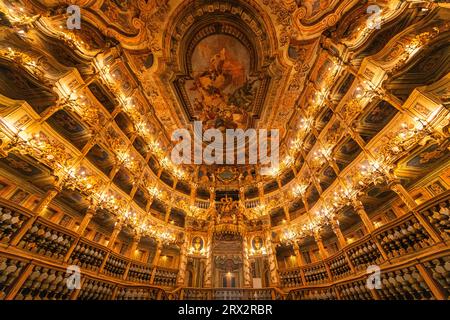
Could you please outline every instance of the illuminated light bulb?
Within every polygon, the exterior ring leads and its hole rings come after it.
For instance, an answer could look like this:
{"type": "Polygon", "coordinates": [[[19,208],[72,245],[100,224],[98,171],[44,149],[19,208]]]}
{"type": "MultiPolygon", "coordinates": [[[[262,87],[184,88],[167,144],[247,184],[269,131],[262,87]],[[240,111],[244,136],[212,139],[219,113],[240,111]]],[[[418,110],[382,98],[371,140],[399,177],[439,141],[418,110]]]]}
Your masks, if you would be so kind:
{"type": "Polygon", "coordinates": [[[355,91],[356,95],[354,96],[358,99],[360,99],[362,96],[362,88],[359,86],[358,86],[355,91]]]}
{"type": "Polygon", "coordinates": [[[417,118],[414,118],[415,126],[416,129],[420,131],[424,129],[425,126],[424,123],[425,122],[426,125],[426,122],[424,121],[419,118],[415,117],[417,118]]]}
{"type": "Polygon", "coordinates": [[[277,176],[280,170],[279,167],[275,167],[271,169],[270,174],[273,178],[274,177],[277,176]]]}
{"type": "Polygon", "coordinates": [[[287,155],[283,162],[285,166],[288,166],[292,164],[294,160],[292,156],[288,155],[287,155]]]}
{"type": "Polygon", "coordinates": [[[373,167],[378,170],[381,166],[379,162],[377,161],[373,161],[372,164],[373,167]]]}
{"type": "Polygon", "coordinates": [[[163,157],[161,160],[161,165],[165,167],[167,167],[169,163],[169,159],[167,157],[163,157]]]}
{"type": "Polygon", "coordinates": [[[73,168],[69,170],[68,175],[72,177],[75,177],[75,168],[74,170],[73,168]]]}

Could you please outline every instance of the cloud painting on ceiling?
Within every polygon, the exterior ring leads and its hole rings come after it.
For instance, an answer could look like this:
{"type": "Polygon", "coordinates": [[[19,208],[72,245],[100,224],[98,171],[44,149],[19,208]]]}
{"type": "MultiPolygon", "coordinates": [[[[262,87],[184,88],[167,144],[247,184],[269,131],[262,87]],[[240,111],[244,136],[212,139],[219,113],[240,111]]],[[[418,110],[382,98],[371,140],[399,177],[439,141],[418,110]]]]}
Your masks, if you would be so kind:
{"type": "Polygon", "coordinates": [[[215,128],[222,130],[228,129],[245,128],[249,125],[249,113],[253,107],[259,84],[258,78],[250,74],[250,54],[245,46],[237,39],[228,35],[216,34],[205,38],[199,42],[195,48],[191,57],[191,78],[185,82],[185,89],[194,113],[195,118],[203,122],[204,129],[215,128]]]}

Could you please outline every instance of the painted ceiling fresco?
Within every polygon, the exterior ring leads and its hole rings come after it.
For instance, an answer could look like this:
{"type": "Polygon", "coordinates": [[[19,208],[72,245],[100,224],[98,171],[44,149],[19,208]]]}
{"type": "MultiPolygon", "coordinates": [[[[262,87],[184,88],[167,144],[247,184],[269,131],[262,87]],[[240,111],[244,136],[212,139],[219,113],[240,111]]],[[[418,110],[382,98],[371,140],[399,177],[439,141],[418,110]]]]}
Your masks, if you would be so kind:
{"type": "Polygon", "coordinates": [[[185,88],[196,119],[202,121],[204,128],[230,129],[243,128],[247,127],[254,102],[255,95],[258,88],[258,78],[250,74],[250,55],[248,51],[240,41],[231,36],[218,34],[207,37],[198,43],[191,58],[191,80],[186,81],[185,88]]]}

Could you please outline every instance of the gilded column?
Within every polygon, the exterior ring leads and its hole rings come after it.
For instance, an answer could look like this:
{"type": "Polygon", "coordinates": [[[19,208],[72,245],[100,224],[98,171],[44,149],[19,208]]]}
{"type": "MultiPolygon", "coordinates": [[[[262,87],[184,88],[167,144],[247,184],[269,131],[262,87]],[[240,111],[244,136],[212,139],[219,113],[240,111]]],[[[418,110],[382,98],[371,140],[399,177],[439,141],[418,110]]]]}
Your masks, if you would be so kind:
{"type": "Polygon", "coordinates": [[[162,242],[157,240],[157,244],[156,248],[155,255],[152,260],[152,266],[154,266],[154,267],[158,265],[160,257],[162,250],[162,242]]]}
{"type": "Polygon", "coordinates": [[[162,250],[162,242],[159,240],[157,240],[157,244],[155,254],[152,261],[152,267],[153,267],[150,283],[153,284],[155,279],[157,268],[162,250]]]}
{"type": "Polygon", "coordinates": [[[324,246],[321,235],[320,235],[319,231],[315,231],[314,234],[314,238],[318,247],[320,255],[323,261],[324,260],[328,257],[328,256],[327,252],[324,246]]]}
{"type": "Polygon", "coordinates": [[[129,249],[128,253],[128,257],[133,258],[135,257],[135,252],[137,249],[141,238],[141,234],[140,233],[136,233],[133,238],[132,243],[129,249]]]}
{"type": "Polygon", "coordinates": [[[211,224],[208,231],[207,243],[206,252],[206,260],[205,271],[204,286],[207,287],[212,287],[212,262],[213,264],[212,257],[212,251],[213,231],[213,225],[211,224]]]}
{"type": "Polygon", "coordinates": [[[85,215],[80,223],[79,228],[78,226],[77,233],[78,233],[81,235],[82,235],[92,219],[96,212],[96,206],[90,206],[86,212],[85,215]]]}
{"type": "Polygon", "coordinates": [[[290,221],[291,220],[290,216],[289,209],[285,204],[283,207],[283,210],[287,221],[290,221]]]}
{"type": "Polygon", "coordinates": [[[296,261],[298,266],[300,267],[306,264],[301,253],[300,250],[299,246],[297,242],[294,242],[293,246],[294,252],[296,256],[296,261]]]}
{"type": "Polygon", "coordinates": [[[353,205],[355,210],[361,219],[364,225],[369,233],[373,231],[375,228],[372,222],[368,216],[361,201],[354,199],[353,201],[353,205]]]}
{"type": "Polygon", "coordinates": [[[310,211],[309,210],[309,204],[306,197],[305,193],[302,193],[301,196],[302,204],[303,202],[306,212],[310,211]]]}
{"type": "Polygon", "coordinates": [[[193,183],[191,184],[190,201],[190,205],[195,205],[195,201],[197,192],[197,184],[193,183]]]}
{"type": "Polygon", "coordinates": [[[123,222],[120,220],[116,222],[112,233],[109,240],[108,244],[108,248],[112,249],[114,246],[115,241],[120,232],[122,228],[123,222]]]}
{"type": "Polygon", "coordinates": [[[264,194],[263,184],[262,182],[258,182],[257,185],[258,189],[258,193],[260,202],[260,204],[264,204],[265,203],[265,199],[264,194]]]}
{"type": "Polygon", "coordinates": [[[332,219],[331,222],[331,226],[332,230],[335,234],[338,240],[338,242],[341,248],[344,248],[347,244],[347,242],[344,236],[343,235],[339,225],[339,221],[336,219],[332,219]]]}
{"type": "Polygon", "coordinates": [[[414,200],[404,187],[400,184],[398,183],[394,183],[390,185],[391,190],[394,191],[405,204],[408,208],[410,211],[414,211],[414,210],[417,206],[416,202],[414,200]]]}
{"type": "Polygon", "coordinates": [[[148,213],[150,213],[152,202],[153,204],[154,196],[151,195],[148,199],[147,202],[145,210],[148,213]]]}
{"type": "Polygon", "coordinates": [[[416,209],[417,205],[413,198],[408,192],[401,184],[397,183],[390,184],[390,188],[399,196],[399,198],[403,201],[410,211],[412,211],[415,217],[436,243],[441,242],[442,240],[438,233],[436,233],[433,227],[429,223],[416,209]]]}
{"type": "Polygon", "coordinates": [[[249,250],[249,246],[248,237],[244,235],[243,240],[243,263],[244,287],[247,288],[251,288],[252,286],[252,280],[250,271],[249,250]]]}
{"type": "Polygon", "coordinates": [[[274,248],[272,243],[270,231],[267,231],[265,234],[266,249],[267,251],[269,261],[270,281],[270,285],[273,286],[278,286],[280,282],[279,279],[277,261],[276,256],[276,252],[274,248]]]}
{"type": "Polygon", "coordinates": [[[78,233],[78,237],[76,239],[72,244],[69,249],[66,253],[64,260],[64,262],[67,262],[70,258],[70,257],[77,246],[79,242],[82,237],[85,230],[94,215],[95,215],[96,211],[96,206],[95,204],[91,204],[91,205],[87,210],[77,230],[75,231],[78,233]]]}
{"type": "Polygon", "coordinates": [[[177,285],[182,286],[184,285],[186,272],[187,260],[187,252],[190,241],[190,240],[187,234],[185,234],[185,238],[183,244],[181,245],[180,252],[179,268],[177,278],[177,285]]]}
{"type": "Polygon", "coordinates": [[[55,187],[49,189],[33,211],[38,215],[41,215],[47,207],[49,204],[55,197],[59,192],[60,191],[59,188],[55,187]]]}
{"type": "MultiPolygon", "coordinates": [[[[296,260],[298,268],[303,266],[307,264],[306,263],[300,250],[300,248],[298,242],[294,242],[293,246],[294,252],[296,256],[296,260]]],[[[300,275],[302,282],[302,284],[306,284],[306,280],[303,269],[300,269],[300,275]]]]}
{"type": "Polygon", "coordinates": [[[168,222],[169,221],[172,208],[169,204],[166,209],[165,218],[165,222],[168,222]]]}

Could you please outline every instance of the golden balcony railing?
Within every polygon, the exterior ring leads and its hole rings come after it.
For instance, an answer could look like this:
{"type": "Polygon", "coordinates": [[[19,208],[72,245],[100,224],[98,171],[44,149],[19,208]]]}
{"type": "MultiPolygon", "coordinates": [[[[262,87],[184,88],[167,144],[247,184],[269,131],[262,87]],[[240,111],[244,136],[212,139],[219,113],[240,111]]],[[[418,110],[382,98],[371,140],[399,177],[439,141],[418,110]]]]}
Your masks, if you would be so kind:
{"type": "Polygon", "coordinates": [[[177,270],[167,268],[157,267],[155,271],[155,274],[153,284],[158,285],[164,287],[171,287],[175,286],[178,272],[177,270]]]}
{"type": "Polygon", "coordinates": [[[153,269],[151,266],[137,263],[133,262],[131,265],[127,275],[127,280],[134,282],[145,283],[149,283],[150,281],[153,269]]]}
{"type": "MultiPolygon", "coordinates": [[[[121,255],[104,246],[89,240],[22,207],[0,200],[0,299],[168,299],[282,299],[285,293],[276,288],[253,289],[221,288],[210,289],[200,288],[179,288],[170,292],[164,291],[175,287],[178,270],[149,265],[121,255]],[[67,291],[65,284],[67,276],[66,267],[74,264],[81,268],[82,285],[80,290],[67,291]]],[[[448,229],[449,191],[419,206],[414,211],[401,216],[342,249],[324,260],[293,269],[279,270],[281,287],[288,291],[289,299],[446,299],[450,295],[450,251],[448,247],[448,229]],[[367,269],[371,264],[381,267],[382,290],[371,290],[366,287],[367,269]]]]}
{"type": "MultiPolygon", "coordinates": [[[[381,266],[394,265],[401,261],[425,252],[432,252],[445,248],[448,243],[450,230],[446,226],[450,224],[450,192],[448,191],[420,205],[412,212],[405,214],[346,246],[331,256],[321,261],[295,268],[279,270],[281,286],[286,289],[299,288],[307,286],[313,287],[322,284],[327,284],[366,272],[368,266],[374,265],[381,266]]],[[[445,266],[449,267],[449,262],[443,260],[436,264],[441,272],[434,272],[443,283],[445,266]]],[[[325,294],[319,291],[318,295],[325,294]]],[[[329,292],[325,295],[329,296],[329,292]]]]}
{"type": "Polygon", "coordinates": [[[283,300],[285,294],[281,291],[275,288],[263,288],[259,289],[243,288],[180,288],[169,294],[170,298],[173,300],[283,300]]]}
{"type": "Polygon", "coordinates": [[[286,299],[295,300],[330,300],[334,299],[345,300],[421,300],[448,299],[450,296],[449,286],[450,282],[450,249],[444,249],[440,251],[432,254],[426,254],[421,257],[411,257],[409,260],[392,265],[387,265],[380,268],[380,276],[381,284],[379,288],[369,287],[367,281],[370,274],[361,274],[329,284],[317,286],[306,286],[290,290],[286,299]]]}
{"type": "Polygon", "coordinates": [[[67,230],[61,230],[61,227],[49,221],[42,217],[38,217],[26,232],[17,245],[17,247],[35,254],[44,256],[58,260],[63,260],[77,236],[74,232],[67,230]]]}
{"type": "Polygon", "coordinates": [[[6,243],[10,242],[12,238],[19,230],[25,222],[29,219],[31,215],[23,213],[21,210],[16,210],[15,208],[8,206],[0,206],[0,243],[6,243]]]}
{"type": "Polygon", "coordinates": [[[71,274],[67,272],[67,266],[56,261],[52,262],[30,256],[22,256],[18,257],[14,254],[7,252],[4,248],[0,248],[0,300],[76,300],[100,300],[119,299],[123,300],[134,299],[146,300],[161,299],[167,299],[166,293],[162,288],[150,285],[138,285],[125,281],[119,281],[105,275],[86,270],[81,269],[81,289],[69,289],[67,282],[68,278],[71,274]]]}
{"type": "Polygon", "coordinates": [[[329,276],[325,262],[321,261],[307,266],[302,268],[304,275],[306,284],[311,285],[328,282],[330,280],[329,276]]]}
{"type": "Polygon", "coordinates": [[[72,265],[77,265],[84,269],[88,269],[94,271],[98,271],[102,264],[106,256],[106,251],[99,248],[89,241],[85,239],[81,239],[74,249],[67,262],[72,265]]]}
{"type": "Polygon", "coordinates": [[[303,285],[304,283],[302,279],[302,272],[303,271],[298,268],[293,269],[285,270],[280,270],[279,273],[281,285],[281,287],[289,288],[290,287],[299,287],[303,285]]]}
{"type": "Polygon", "coordinates": [[[0,199],[0,299],[111,299],[118,293],[117,299],[152,299],[156,296],[161,299],[166,297],[164,290],[151,284],[156,283],[166,287],[175,286],[177,270],[153,266],[133,260],[119,254],[104,246],[79,236],[77,233],[52,222],[41,216],[37,216],[27,209],[0,199]],[[75,296],[66,292],[54,292],[50,297],[35,289],[42,285],[47,288],[47,284],[39,284],[33,280],[33,276],[37,279],[56,278],[54,285],[65,283],[66,269],[70,265],[76,265],[80,267],[82,276],[84,280],[82,288],[75,296]],[[18,291],[11,292],[11,287],[15,287],[19,275],[23,273],[25,266],[30,269],[24,270],[31,275],[21,286],[18,291]],[[59,268],[51,268],[37,264],[37,262],[56,264],[59,268]],[[141,283],[143,287],[135,287],[137,283],[141,283]],[[111,291],[110,287],[120,291],[111,291]]]}

